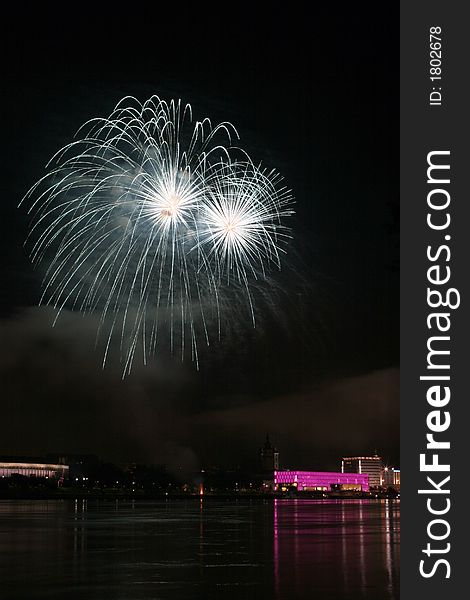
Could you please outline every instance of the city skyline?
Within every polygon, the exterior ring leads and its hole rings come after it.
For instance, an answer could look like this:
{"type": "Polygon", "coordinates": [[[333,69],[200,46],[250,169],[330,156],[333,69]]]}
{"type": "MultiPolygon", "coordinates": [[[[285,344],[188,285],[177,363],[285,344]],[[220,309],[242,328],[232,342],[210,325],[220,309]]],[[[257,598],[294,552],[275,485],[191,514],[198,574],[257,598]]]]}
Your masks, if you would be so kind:
{"type": "Polygon", "coordinates": [[[387,464],[377,452],[370,456],[341,457],[341,470],[299,470],[296,465],[285,465],[280,463],[278,450],[272,443],[267,432],[265,441],[249,464],[224,466],[220,465],[206,465],[193,472],[183,471],[180,466],[173,470],[164,464],[145,465],[132,462],[116,465],[94,455],[50,454],[44,457],[0,456],[0,474],[4,492],[17,494],[20,489],[38,490],[46,484],[50,494],[54,492],[54,481],[57,488],[86,488],[96,494],[105,492],[106,488],[136,491],[159,492],[186,492],[204,495],[205,491],[215,493],[223,491],[263,493],[286,492],[365,492],[400,493],[400,470],[387,464]]]}
{"type": "MultiPolygon", "coordinates": [[[[199,465],[196,471],[203,471],[207,468],[224,470],[237,469],[246,469],[261,473],[271,473],[277,471],[294,471],[299,470],[299,464],[289,463],[282,460],[282,453],[272,440],[269,432],[266,432],[264,444],[253,449],[251,455],[238,462],[225,463],[214,461],[199,465]]],[[[42,455],[13,454],[4,452],[0,453],[0,464],[31,464],[40,463],[44,465],[69,465],[81,463],[85,464],[113,464],[109,456],[99,456],[94,453],[74,453],[62,451],[63,452],[52,452],[42,455]]],[[[388,458],[384,459],[375,448],[374,452],[366,453],[352,457],[345,457],[337,453],[336,459],[337,465],[334,472],[353,473],[366,473],[375,478],[376,471],[382,473],[389,471],[393,480],[393,472],[399,472],[399,462],[394,463],[388,458]],[[377,462],[377,466],[369,466],[370,461],[377,462]]],[[[138,464],[147,467],[169,467],[162,461],[156,461],[152,463],[138,463],[131,457],[126,457],[128,459],[115,463],[125,470],[129,465],[138,464]]],[[[315,465],[318,471],[325,471],[324,465],[319,465],[318,459],[312,456],[306,456],[303,463],[304,469],[306,464],[315,465]]],[[[175,474],[184,466],[174,464],[175,474]]],[[[328,462],[330,469],[333,462],[328,462]]]]}

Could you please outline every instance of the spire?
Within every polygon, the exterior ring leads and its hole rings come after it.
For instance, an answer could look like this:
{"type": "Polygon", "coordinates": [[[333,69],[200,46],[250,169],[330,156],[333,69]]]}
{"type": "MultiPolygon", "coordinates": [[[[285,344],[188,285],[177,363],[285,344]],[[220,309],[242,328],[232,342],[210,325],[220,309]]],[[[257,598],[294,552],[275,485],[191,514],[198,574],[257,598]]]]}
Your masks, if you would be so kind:
{"type": "Polygon", "coordinates": [[[266,449],[271,449],[272,447],[269,436],[269,434],[267,431],[264,447],[266,449]]]}

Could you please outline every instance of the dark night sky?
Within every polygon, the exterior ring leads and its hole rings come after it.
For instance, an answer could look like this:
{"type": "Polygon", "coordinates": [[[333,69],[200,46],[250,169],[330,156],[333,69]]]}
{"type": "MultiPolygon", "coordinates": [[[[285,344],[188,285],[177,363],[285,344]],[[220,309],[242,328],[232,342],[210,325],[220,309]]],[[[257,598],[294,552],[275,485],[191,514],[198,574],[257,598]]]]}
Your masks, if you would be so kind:
{"type": "Polygon", "coordinates": [[[112,8],[98,15],[95,6],[81,3],[75,12],[23,3],[8,13],[1,36],[4,94],[2,100],[3,165],[1,214],[0,365],[2,408],[0,454],[39,454],[47,452],[93,452],[107,459],[182,464],[190,468],[216,463],[233,464],[253,455],[269,429],[280,450],[284,466],[335,468],[342,453],[380,450],[389,462],[398,462],[398,10],[385,2],[312,6],[313,15],[306,18],[306,3],[253,5],[241,2],[211,10],[198,3],[178,3],[172,8],[112,8]],[[276,313],[266,310],[256,331],[242,323],[219,343],[203,352],[201,369],[163,355],[146,367],[139,365],[123,383],[120,364],[113,357],[103,373],[99,353],[93,350],[95,319],[67,312],[54,329],[50,328],[51,309],[37,307],[41,278],[31,267],[23,246],[28,221],[24,210],[16,208],[23,194],[42,175],[45,163],[88,118],[107,115],[122,96],[131,94],[143,100],[152,94],[191,102],[196,114],[234,122],[251,156],[282,172],[297,198],[294,237],[286,270],[276,278],[280,290],[276,313]]]}

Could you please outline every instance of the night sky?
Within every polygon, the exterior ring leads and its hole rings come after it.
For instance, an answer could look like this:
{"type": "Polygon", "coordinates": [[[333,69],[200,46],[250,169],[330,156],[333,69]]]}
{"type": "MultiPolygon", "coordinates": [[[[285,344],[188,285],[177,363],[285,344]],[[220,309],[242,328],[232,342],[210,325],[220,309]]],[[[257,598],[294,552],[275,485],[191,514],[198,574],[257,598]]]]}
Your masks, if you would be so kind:
{"type": "Polygon", "coordinates": [[[146,9],[137,4],[122,10],[117,3],[99,14],[94,4],[77,4],[75,11],[23,3],[9,11],[2,30],[2,160],[0,328],[0,367],[1,387],[0,454],[93,453],[107,460],[161,463],[190,470],[216,464],[231,466],[252,460],[269,430],[286,468],[338,469],[340,455],[378,450],[391,465],[399,463],[398,352],[398,10],[384,3],[330,5],[275,3],[263,5],[238,2],[211,10],[190,2],[146,9]],[[119,358],[113,354],[102,372],[100,350],[94,350],[96,317],[66,311],[53,329],[51,308],[38,306],[42,276],[31,267],[24,244],[28,226],[26,210],[16,207],[30,186],[44,174],[44,166],[54,152],[70,141],[79,126],[89,118],[108,115],[121,97],[132,94],[142,100],[154,94],[191,103],[196,116],[234,122],[251,157],[281,171],[296,198],[296,215],[291,221],[294,235],[282,273],[272,273],[276,288],[259,307],[258,327],[253,329],[248,319],[238,318],[222,340],[202,350],[200,368],[164,353],[145,367],[137,360],[132,373],[122,382],[119,358]]]}

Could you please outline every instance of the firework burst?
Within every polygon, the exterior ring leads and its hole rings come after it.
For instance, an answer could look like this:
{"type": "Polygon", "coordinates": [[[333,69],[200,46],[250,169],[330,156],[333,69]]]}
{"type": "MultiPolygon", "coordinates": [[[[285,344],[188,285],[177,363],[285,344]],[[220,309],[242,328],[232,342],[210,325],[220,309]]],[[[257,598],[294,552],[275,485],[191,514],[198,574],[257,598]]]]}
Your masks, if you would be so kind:
{"type": "Polygon", "coordinates": [[[56,320],[64,308],[100,314],[99,334],[106,330],[105,362],[113,335],[119,337],[124,374],[129,373],[137,347],[142,347],[144,363],[153,354],[160,339],[167,338],[172,350],[178,346],[183,357],[189,340],[193,360],[198,361],[198,338],[209,344],[211,323],[215,320],[220,333],[221,298],[238,288],[244,290],[254,316],[250,283],[264,277],[271,266],[279,268],[283,242],[290,233],[281,220],[292,213],[292,195],[282,184],[279,174],[255,166],[244,152],[232,145],[238,134],[231,123],[211,124],[210,120],[193,121],[191,107],[178,101],[166,102],[154,96],[142,104],[130,96],[121,100],[107,119],[93,119],[80,128],[74,141],[60,150],[47,165],[48,172],[27,193],[32,221],[30,235],[32,261],[46,266],[41,302],[56,308],[56,320]]]}
{"type": "Polygon", "coordinates": [[[269,172],[256,167],[250,162],[226,162],[215,166],[211,180],[203,200],[202,219],[203,226],[200,235],[201,246],[208,247],[214,262],[219,281],[225,278],[228,284],[232,277],[248,286],[250,278],[258,279],[273,264],[280,268],[280,256],[283,238],[290,237],[288,228],[283,225],[281,219],[292,214],[292,197],[289,189],[279,185],[283,178],[273,170],[269,172]]]}

